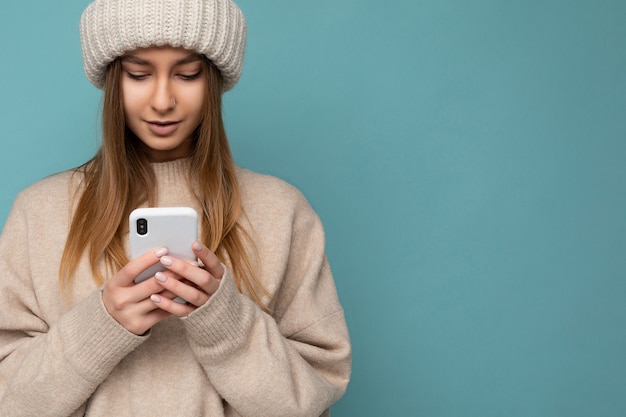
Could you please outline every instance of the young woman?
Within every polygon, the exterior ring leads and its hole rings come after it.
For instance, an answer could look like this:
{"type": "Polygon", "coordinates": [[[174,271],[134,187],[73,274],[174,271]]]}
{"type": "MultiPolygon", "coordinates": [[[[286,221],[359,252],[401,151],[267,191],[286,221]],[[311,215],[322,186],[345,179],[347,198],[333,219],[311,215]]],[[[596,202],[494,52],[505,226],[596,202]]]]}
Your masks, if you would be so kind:
{"type": "Polygon", "coordinates": [[[87,79],[104,91],[102,147],[95,157],[79,168],[51,176],[20,193],[7,220],[0,241],[0,416],[328,416],[330,405],[342,396],[349,380],[351,349],[344,317],[324,251],[324,235],[320,221],[303,196],[287,183],[234,166],[221,117],[221,94],[236,85],[241,72],[245,40],[245,23],[240,10],[229,0],[97,0],[86,8],[81,20],[81,38],[87,79]],[[128,254],[128,215],[134,208],[150,206],[191,206],[199,213],[200,240],[192,245],[199,262],[184,262],[160,247],[130,261],[128,254]],[[133,280],[146,269],[160,262],[167,270],[136,285],[133,280]],[[186,305],[173,301],[177,296],[187,301],[186,305]]]}

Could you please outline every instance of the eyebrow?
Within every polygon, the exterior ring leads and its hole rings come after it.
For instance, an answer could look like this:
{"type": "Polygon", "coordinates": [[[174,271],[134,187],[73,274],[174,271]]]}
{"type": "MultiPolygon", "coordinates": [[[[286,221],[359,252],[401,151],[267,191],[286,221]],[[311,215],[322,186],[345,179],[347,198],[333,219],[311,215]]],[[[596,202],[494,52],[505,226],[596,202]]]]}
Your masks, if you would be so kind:
{"type": "MultiPolygon", "coordinates": [[[[127,62],[139,65],[151,65],[151,62],[149,61],[133,55],[126,55],[121,57],[121,62],[127,62]]],[[[202,59],[199,54],[191,54],[174,62],[174,65],[181,65],[198,61],[202,59]]]]}

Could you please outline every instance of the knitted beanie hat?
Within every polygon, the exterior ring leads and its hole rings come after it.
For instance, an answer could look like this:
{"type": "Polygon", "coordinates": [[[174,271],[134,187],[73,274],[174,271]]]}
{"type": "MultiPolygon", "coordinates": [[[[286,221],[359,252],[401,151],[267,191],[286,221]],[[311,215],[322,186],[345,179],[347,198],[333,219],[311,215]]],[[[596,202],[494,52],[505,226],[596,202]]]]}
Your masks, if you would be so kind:
{"type": "Polygon", "coordinates": [[[80,24],[81,40],[84,68],[88,80],[98,88],[103,89],[107,66],[118,57],[137,48],[166,45],[184,48],[205,55],[220,71],[224,80],[224,91],[230,90],[238,81],[241,75],[246,38],[246,24],[242,12],[232,0],[95,0],[84,10],[80,24]]]}

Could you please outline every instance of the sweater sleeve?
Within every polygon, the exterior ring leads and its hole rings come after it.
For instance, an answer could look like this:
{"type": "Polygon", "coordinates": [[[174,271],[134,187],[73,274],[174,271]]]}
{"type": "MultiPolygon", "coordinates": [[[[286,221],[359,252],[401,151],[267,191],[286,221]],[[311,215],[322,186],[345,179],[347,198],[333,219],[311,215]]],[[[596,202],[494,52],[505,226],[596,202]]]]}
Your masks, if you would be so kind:
{"type": "Polygon", "coordinates": [[[246,417],[314,416],[327,415],[329,407],[343,395],[348,384],[351,368],[351,349],[347,327],[324,250],[323,230],[319,219],[303,197],[299,196],[297,206],[289,220],[290,230],[284,242],[279,238],[271,252],[283,261],[281,283],[274,295],[274,313],[268,316],[251,300],[238,292],[229,271],[225,274],[219,289],[207,303],[184,320],[191,346],[212,384],[237,414],[246,417]]]}
{"type": "MultiPolygon", "coordinates": [[[[28,216],[23,208],[29,205],[18,197],[0,237],[0,416],[69,416],[81,409],[94,391],[122,358],[145,339],[129,333],[107,314],[101,300],[101,294],[98,289],[51,324],[40,309],[39,294],[34,287],[30,264],[30,259],[37,259],[37,254],[31,253],[30,236],[28,216]]],[[[49,277],[56,282],[58,277],[49,277]]]]}

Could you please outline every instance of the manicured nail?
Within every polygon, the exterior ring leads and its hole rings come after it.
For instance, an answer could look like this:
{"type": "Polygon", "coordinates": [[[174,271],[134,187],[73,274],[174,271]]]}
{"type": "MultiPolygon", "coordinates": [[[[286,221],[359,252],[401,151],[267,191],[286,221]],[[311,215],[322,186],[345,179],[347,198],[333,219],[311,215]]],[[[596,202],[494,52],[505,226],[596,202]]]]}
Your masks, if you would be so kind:
{"type": "Polygon", "coordinates": [[[163,283],[167,282],[167,276],[161,272],[157,272],[155,275],[155,279],[160,282],[163,283]]]}
{"type": "Polygon", "coordinates": [[[161,298],[157,295],[155,294],[150,296],[151,301],[156,302],[154,303],[159,303],[161,302],[161,298]]]}
{"type": "Polygon", "coordinates": [[[162,247],[160,248],[154,252],[154,253],[157,258],[161,258],[163,256],[167,255],[168,251],[168,248],[164,247],[162,247]]]}
{"type": "Polygon", "coordinates": [[[160,261],[163,265],[168,266],[172,266],[173,264],[174,263],[172,258],[168,256],[162,256],[160,259],[160,261]]]}
{"type": "Polygon", "coordinates": [[[199,265],[197,261],[188,261],[189,264],[193,266],[198,267],[199,265]]]}
{"type": "Polygon", "coordinates": [[[192,247],[194,250],[199,252],[203,250],[203,246],[200,242],[196,241],[195,241],[192,246],[192,247]]]}

